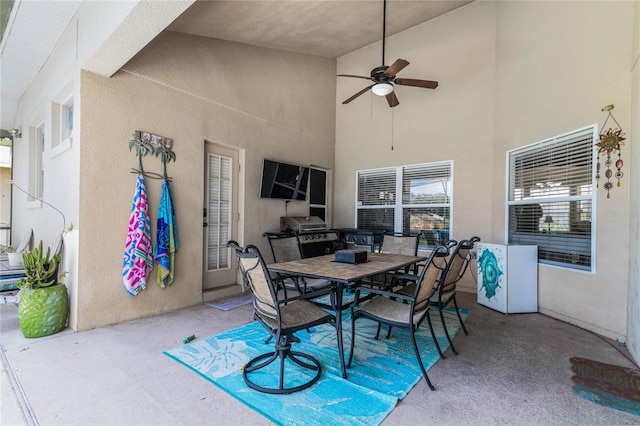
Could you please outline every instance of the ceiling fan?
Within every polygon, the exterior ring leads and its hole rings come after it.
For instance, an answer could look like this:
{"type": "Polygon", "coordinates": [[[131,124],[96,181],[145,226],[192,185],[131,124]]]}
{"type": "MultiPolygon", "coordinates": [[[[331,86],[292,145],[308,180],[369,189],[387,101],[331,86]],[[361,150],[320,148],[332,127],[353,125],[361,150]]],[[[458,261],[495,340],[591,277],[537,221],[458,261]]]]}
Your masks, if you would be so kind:
{"type": "Polygon", "coordinates": [[[383,9],[383,26],[382,49],[382,65],[373,69],[370,74],[370,77],[346,74],[340,74],[337,76],[367,79],[373,81],[373,84],[366,87],[341,103],[347,104],[371,89],[373,93],[379,96],[385,96],[390,107],[394,107],[400,104],[395,94],[393,84],[400,85],[434,89],[438,87],[438,81],[403,78],[396,78],[397,73],[409,65],[409,62],[403,59],[398,59],[390,66],[384,65],[385,61],[386,16],[386,0],[384,0],[383,9]]]}

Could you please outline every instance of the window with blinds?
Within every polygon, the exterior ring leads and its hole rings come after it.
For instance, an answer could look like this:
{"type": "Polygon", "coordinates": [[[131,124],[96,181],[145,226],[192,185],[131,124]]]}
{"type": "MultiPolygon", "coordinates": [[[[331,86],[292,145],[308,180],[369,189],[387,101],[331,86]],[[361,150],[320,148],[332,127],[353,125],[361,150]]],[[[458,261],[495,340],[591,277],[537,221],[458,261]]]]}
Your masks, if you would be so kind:
{"type": "Polygon", "coordinates": [[[452,171],[452,161],[438,163],[429,163],[381,169],[358,171],[357,176],[357,184],[356,227],[364,229],[370,229],[401,233],[417,233],[425,230],[426,237],[422,237],[421,248],[433,247],[449,240],[451,225],[452,171]]]}
{"type": "Polygon", "coordinates": [[[593,227],[592,214],[595,204],[595,194],[593,190],[593,172],[594,140],[597,135],[596,125],[584,128],[531,145],[508,153],[509,168],[508,205],[508,240],[509,244],[537,245],[539,263],[551,264],[576,269],[591,271],[594,266],[592,232],[593,227]]]}

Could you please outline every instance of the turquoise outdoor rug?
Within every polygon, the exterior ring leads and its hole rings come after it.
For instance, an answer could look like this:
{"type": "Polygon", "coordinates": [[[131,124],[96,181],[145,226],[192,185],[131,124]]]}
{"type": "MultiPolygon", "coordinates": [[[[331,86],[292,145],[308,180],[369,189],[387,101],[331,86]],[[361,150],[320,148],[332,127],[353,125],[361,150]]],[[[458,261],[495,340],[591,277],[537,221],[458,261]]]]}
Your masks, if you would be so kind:
{"type": "MultiPolygon", "coordinates": [[[[320,380],[308,389],[288,395],[274,395],[262,393],[249,388],[242,378],[242,367],[253,357],[273,350],[273,341],[265,343],[268,334],[257,321],[215,336],[197,340],[163,353],[184,365],[276,424],[285,425],[379,425],[402,398],[423,378],[417,362],[408,332],[401,329],[393,329],[390,339],[386,340],[386,327],[382,330],[380,340],[374,339],[377,323],[364,319],[359,319],[356,324],[357,329],[354,359],[351,368],[347,370],[348,379],[342,379],[340,371],[335,329],[327,324],[313,328],[310,333],[300,331],[295,335],[302,341],[293,345],[294,350],[310,354],[320,360],[323,370],[320,380]]],[[[416,336],[425,366],[427,370],[440,359],[430,334],[428,324],[424,323],[416,336]]],[[[444,353],[448,345],[437,311],[431,311],[432,320],[439,343],[444,353]]],[[[454,308],[444,313],[448,329],[452,337],[459,331],[460,327],[454,308]]],[[[345,356],[347,360],[351,336],[351,325],[349,315],[345,311],[343,318],[345,356]]],[[[468,318],[469,310],[460,309],[464,320],[468,318]]],[[[265,374],[264,381],[272,380],[272,375],[265,374]]]]}

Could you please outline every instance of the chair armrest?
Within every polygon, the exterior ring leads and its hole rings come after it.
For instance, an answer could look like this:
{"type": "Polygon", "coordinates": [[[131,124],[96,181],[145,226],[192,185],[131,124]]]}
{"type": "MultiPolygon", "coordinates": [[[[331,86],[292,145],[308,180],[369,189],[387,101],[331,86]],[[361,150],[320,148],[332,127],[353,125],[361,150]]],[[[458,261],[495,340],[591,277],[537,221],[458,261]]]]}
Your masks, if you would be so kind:
{"type": "Polygon", "coordinates": [[[411,281],[416,281],[416,283],[419,279],[419,276],[417,275],[405,273],[395,273],[394,276],[395,279],[411,281]]]}
{"type": "Polygon", "coordinates": [[[398,299],[403,300],[410,302],[414,300],[413,296],[396,293],[391,291],[387,291],[380,289],[374,289],[367,287],[357,287],[355,290],[356,295],[354,303],[357,303],[360,299],[360,292],[364,291],[369,294],[365,297],[369,298],[369,296],[376,295],[382,296],[394,300],[398,299]]]}

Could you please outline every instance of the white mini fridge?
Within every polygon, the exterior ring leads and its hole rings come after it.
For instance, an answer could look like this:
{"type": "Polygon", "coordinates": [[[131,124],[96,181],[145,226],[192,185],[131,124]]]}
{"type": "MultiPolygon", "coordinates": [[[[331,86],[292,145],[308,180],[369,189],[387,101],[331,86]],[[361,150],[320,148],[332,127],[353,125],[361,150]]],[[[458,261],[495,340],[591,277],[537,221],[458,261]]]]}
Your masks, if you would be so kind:
{"type": "Polygon", "coordinates": [[[478,303],[503,313],[529,313],[538,311],[538,280],[537,245],[507,245],[483,243],[477,243],[477,284],[478,294],[477,299],[478,303]]]}

